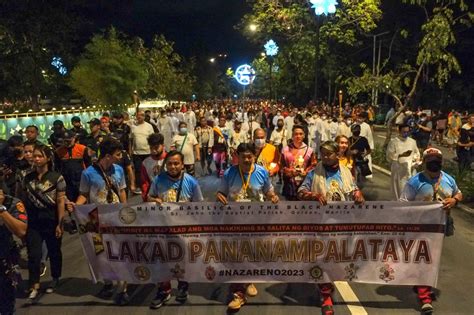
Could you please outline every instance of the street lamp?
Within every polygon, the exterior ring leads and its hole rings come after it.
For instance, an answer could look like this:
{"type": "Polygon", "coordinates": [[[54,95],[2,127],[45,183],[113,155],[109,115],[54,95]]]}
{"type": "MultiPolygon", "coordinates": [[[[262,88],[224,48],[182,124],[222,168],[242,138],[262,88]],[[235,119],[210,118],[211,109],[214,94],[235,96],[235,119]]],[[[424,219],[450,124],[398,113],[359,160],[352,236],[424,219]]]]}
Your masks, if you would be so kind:
{"type": "Polygon", "coordinates": [[[215,61],[215,58],[211,58],[208,60],[212,63],[216,62],[215,61]]]}
{"type": "Polygon", "coordinates": [[[256,32],[258,27],[256,24],[253,23],[249,25],[249,30],[252,32],[256,32]]]}
{"type": "Polygon", "coordinates": [[[315,102],[318,95],[318,80],[319,62],[320,40],[320,25],[319,20],[321,15],[329,16],[329,14],[334,14],[336,11],[336,5],[338,4],[336,0],[309,0],[312,5],[312,7],[315,11],[316,17],[316,31],[315,54],[315,75],[314,98],[315,102]]]}
{"type": "Polygon", "coordinates": [[[269,57],[270,65],[270,101],[272,100],[273,96],[272,90],[273,84],[272,79],[273,81],[272,75],[272,71],[274,58],[278,53],[279,48],[275,41],[271,39],[267,41],[267,42],[264,46],[265,50],[265,54],[269,57]]]}

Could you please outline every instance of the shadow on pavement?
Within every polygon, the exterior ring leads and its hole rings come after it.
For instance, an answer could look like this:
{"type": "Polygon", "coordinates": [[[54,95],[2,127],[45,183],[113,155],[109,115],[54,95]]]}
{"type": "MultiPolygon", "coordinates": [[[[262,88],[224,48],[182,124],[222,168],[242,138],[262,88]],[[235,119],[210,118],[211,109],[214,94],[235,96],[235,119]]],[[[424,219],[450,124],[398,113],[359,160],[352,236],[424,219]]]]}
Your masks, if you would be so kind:
{"type": "Polygon", "coordinates": [[[319,292],[314,284],[304,283],[280,283],[269,286],[265,289],[268,293],[281,300],[284,304],[288,305],[311,306],[320,306],[319,292]]]}

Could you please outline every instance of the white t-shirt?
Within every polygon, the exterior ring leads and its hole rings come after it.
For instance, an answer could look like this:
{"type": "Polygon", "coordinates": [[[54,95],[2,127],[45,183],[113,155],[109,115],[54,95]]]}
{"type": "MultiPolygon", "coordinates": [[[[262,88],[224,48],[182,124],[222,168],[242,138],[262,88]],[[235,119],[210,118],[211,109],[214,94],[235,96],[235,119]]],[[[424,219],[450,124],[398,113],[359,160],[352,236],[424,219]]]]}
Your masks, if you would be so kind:
{"type": "Polygon", "coordinates": [[[271,135],[270,140],[275,146],[277,146],[281,144],[284,146],[288,145],[287,144],[287,140],[288,136],[287,130],[284,128],[283,127],[281,131],[279,131],[276,129],[273,130],[271,135]]]}
{"type": "Polygon", "coordinates": [[[173,137],[172,144],[179,152],[181,148],[181,152],[184,156],[184,164],[187,165],[191,165],[195,163],[194,148],[194,146],[198,144],[198,142],[194,134],[188,132],[186,140],[183,146],[183,142],[186,136],[178,134],[173,137]]]}
{"type": "Polygon", "coordinates": [[[145,155],[150,154],[149,146],[147,140],[148,136],[154,133],[154,130],[151,124],[145,122],[141,124],[136,124],[132,125],[131,130],[131,138],[133,142],[132,153],[136,155],[145,155]]]}

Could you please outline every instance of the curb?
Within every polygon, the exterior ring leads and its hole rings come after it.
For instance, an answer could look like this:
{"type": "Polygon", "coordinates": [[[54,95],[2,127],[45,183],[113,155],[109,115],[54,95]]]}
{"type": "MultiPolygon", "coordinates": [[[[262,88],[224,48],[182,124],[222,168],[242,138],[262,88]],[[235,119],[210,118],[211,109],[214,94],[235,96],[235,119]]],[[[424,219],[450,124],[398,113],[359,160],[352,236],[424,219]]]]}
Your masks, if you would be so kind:
{"type": "MultiPolygon", "coordinates": [[[[461,203],[457,205],[458,208],[471,215],[474,215],[474,209],[469,207],[461,203]]],[[[372,167],[376,170],[388,176],[391,176],[391,171],[377,165],[373,164],[372,167]]]]}

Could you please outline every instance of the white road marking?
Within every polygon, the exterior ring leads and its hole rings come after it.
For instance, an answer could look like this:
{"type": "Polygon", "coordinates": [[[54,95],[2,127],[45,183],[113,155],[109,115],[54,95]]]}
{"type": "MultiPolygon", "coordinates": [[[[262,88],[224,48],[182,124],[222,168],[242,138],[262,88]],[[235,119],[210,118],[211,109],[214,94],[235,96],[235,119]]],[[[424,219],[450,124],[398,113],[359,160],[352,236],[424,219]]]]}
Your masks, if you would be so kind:
{"type": "Polygon", "coordinates": [[[350,286],[348,282],[344,281],[335,281],[334,284],[341,296],[345,303],[351,303],[346,305],[351,313],[353,315],[368,315],[367,311],[366,311],[362,305],[360,305],[360,302],[358,298],[350,286]]]}

